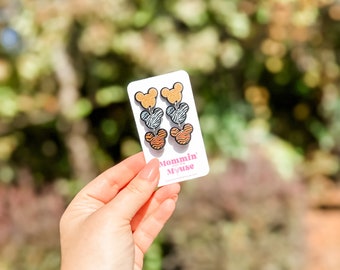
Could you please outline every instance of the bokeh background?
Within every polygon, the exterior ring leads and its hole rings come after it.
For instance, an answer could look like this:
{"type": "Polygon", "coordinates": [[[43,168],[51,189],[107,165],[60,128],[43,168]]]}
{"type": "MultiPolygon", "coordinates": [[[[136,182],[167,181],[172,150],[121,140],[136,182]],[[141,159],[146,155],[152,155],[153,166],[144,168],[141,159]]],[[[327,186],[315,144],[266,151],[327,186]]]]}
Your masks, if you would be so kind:
{"type": "Polygon", "coordinates": [[[145,270],[219,269],[234,270],[326,270],[340,269],[340,195],[339,191],[340,115],[340,2],[336,0],[210,0],[49,0],[0,0],[0,269],[59,269],[58,221],[65,207],[77,191],[100,172],[141,149],[127,97],[126,86],[131,81],[180,69],[186,70],[190,75],[211,168],[210,174],[205,178],[184,183],[176,212],[148,253],[145,262],[145,270]]]}

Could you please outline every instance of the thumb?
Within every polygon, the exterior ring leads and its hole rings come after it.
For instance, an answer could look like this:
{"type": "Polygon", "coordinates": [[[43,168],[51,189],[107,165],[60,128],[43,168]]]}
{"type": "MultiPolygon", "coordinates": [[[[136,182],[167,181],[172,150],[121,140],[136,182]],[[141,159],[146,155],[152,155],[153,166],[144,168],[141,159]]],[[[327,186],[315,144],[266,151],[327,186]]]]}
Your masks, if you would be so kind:
{"type": "Polygon", "coordinates": [[[159,176],[159,163],[158,159],[152,159],[137,175],[126,187],[122,189],[112,201],[107,205],[114,214],[114,215],[129,221],[133,218],[140,208],[149,200],[156,188],[158,184],[159,176]]]}

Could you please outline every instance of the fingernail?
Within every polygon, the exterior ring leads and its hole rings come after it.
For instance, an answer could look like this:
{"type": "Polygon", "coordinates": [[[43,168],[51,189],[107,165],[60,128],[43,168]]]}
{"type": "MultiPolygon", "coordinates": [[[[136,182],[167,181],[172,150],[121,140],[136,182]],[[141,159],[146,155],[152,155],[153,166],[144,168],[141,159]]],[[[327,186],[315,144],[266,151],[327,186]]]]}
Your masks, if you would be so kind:
{"type": "Polygon", "coordinates": [[[148,163],[147,163],[145,167],[140,171],[139,176],[139,177],[148,181],[154,181],[159,174],[159,163],[158,159],[153,159],[148,163]]]}
{"type": "Polygon", "coordinates": [[[172,198],[176,203],[178,199],[178,195],[174,195],[173,197],[172,195],[172,198]]]}

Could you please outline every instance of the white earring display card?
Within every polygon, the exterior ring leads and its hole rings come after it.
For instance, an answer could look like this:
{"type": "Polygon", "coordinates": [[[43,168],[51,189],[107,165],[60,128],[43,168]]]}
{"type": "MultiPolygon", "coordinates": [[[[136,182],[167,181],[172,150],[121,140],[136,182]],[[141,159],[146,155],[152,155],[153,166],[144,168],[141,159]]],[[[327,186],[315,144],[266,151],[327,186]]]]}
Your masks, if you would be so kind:
{"type": "Polygon", "coordinates": [[[159,186],[192,179],[204,176],[210,171],[194,99],[189,76],[185,71],[181,70],[170,73],[144,79],[132,82],[128,85],[128,93],[132,109],[144,155],[147,162],[154,158],[158,158],[160,165],[160,179],[159,186]]]}

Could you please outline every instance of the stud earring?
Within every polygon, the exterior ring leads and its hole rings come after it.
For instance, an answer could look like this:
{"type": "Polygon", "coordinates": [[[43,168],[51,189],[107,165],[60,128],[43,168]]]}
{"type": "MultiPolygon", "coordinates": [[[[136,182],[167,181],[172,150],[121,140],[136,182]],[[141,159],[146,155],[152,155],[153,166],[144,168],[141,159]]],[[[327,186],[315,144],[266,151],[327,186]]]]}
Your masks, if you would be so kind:
{"type": "Polygon", "coordinates": [[[144,110],[140,114],[140,119],[144,122],[145,126],[151,131],[146,132],[144,137],[146,142],[148,142],[154,150],[160,150],[164,147],[166,142],[167,132],[165,129],[159,128],[161,124],[164,113],[162,109],[156,106],[156,100],[158,93],[155,88],[150,88],[145,94],[140,91],[135,94],[135,100],[142,106],[144,110]]]}
{"type": "Polygon", "coordinates": [[[179,145],[185,145],[189,143],[191,139],[191,135],[193,131],[193,126],[188,123],[184,123],[187,117],[187,113],[189,110],[189,106],[186,102],[182,102],[182,96],[183,86],[181,82],[176,82],[171,90],[165,87],[161,89],[161,95],[170,105],[166,108],[166,113],[170,119],[176,126],[170,129],[170,134],[175,140],[179,145]]]}

